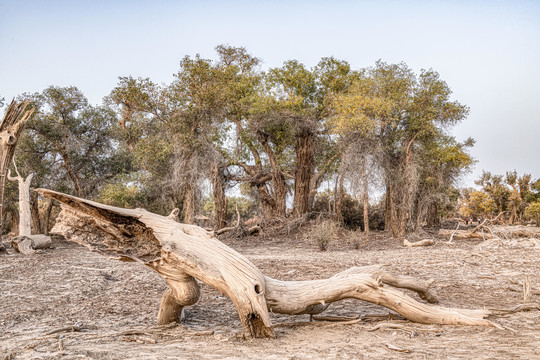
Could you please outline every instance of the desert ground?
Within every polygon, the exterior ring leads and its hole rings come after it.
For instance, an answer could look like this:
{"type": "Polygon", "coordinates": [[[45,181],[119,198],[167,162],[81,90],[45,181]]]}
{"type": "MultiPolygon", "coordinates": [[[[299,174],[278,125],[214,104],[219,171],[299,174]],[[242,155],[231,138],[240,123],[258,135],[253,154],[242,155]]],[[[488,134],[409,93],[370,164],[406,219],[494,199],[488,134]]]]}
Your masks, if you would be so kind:
{"type": "MultiPolygon", "coordinates": [[[[276,328],[276,339],[243,339],[241,325],[231,301],[203,283],[200,302],[186,309],[186,320],[179,325],[157,326],[156,319],[161,295],[166,287],[161,278],[140,264],[119,262],[91,252],[79,245],[55,236],[52,248],[27,256],[11,251],[0,256],[0,359],[361,359],[540,359],[540,311],[532,310],[494,316],[490,319],[503,328],[415,324],[405,320],[383,307],[355,300],[348,300],[333,304],[323,315],[359,320],[342,322],[324,321],[309,321],[309,315],[295,316],[271,315],[276,328]]],[[[268,235],[223,241],[245,255],[267,275],[286,280],[301,280],[328,277],[353,265],[386,264],[389,272],[436,280],[433,285],[443,306],[467,308],[510,309],[523,303],[523,283],[528,275],[531,283],[531,303],[540,303],[540,241],[538,237],[500,240],[454,240],[451,244],[442,239],[430,247],[404,247],[401,239],[390,239],[383,233],[375,233],[367,240],[353,233],[331,242],[327,251],[321,252],[313,241],[299,231],[294,235],[272,237],[268,235]]]]}

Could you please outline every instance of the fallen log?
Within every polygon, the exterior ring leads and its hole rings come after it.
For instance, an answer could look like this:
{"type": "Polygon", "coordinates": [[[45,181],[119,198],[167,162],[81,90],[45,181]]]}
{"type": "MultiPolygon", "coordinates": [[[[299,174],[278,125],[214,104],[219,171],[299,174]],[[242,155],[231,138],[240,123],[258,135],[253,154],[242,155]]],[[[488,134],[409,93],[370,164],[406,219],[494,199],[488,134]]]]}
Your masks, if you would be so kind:
{"type": "Polygon", "coordinates": [[[28,255],[35,253],[37,250],[49,248],[51,244],[51,237],[46,235],[40,234],[36,234],[34,235],[23,235],[12,238],[11,243],[12,247],[19,252],[23,254],[28,255]]]}
{"type": "Polygon", "coordinates": [[[443,237],[452,237],[452,239],[462,240],[471,239],[493,239],[498,237],[490,233],[483,233],[476,231],[462,230],[458,230],[440,229],[438,232],[438,236],[443,237]]]}
{"type": "Polygon", "coordinates": [[[163,295],[158,318],[159,323],[176,321],[186,306],[194,304],[199,298],[200,290],[196,279],[213,287],[230,298],[236,307],[244,330],[244,337],[274,337],[274,330],[268,312],[294,315],[307,314],[317,314],[323,311],[333,302],[348,298],[355,298],[384,306],[415,322],[433,324],[499,326],[485,319],[491,312],[487,310],[453,309],[422,303],[399,291],[383,285],[406,288],[415,291],[428,300],[436,303],[436,296],[428,289],[432,282],[423,282],[407,276],[395,276],[384,271],[381,266],[353,267],[327,279],[307,281],[282,281],[265,276],[251,261],[226,245],[198,226],[178,223],[169,218],[151,213],[143,209],[123,209],[105,205],[45,189],[38,189],[38,194],[61,202],[62,208],[52,232],[63,235],[69,240],[83,244],[92,250],[123,261],[137,261],[157,272],[170,285],[163,295]]]}
{"type": "Polygon", "coordinates": [[[431,246],[435,244],[435,240],[431,239],[426,239],[415,242],[411,242],[406,239],[404,239],[403,244],[408,247],[416,247],[431,246]]]}

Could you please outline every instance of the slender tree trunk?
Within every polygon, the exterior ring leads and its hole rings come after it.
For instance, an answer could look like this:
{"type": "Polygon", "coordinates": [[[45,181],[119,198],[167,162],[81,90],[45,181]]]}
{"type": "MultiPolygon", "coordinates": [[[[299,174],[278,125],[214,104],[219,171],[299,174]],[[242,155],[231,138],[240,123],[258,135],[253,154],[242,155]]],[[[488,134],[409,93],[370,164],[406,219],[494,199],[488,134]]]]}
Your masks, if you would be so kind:
{"type": "Polygon", "coordinates": [[[42,234],[42,229],[40,216],[39,211],[39,205],[38,194],[35,192],[31,192],[30,196],[31,198],[31,203],[30,205],[31,211],[32,233],[37,234],[42,234]]]}
{"type": "Polygon", "coordinates": [[[295,184],[293,206],[293,212],[295,216],[300,216],[310,211],[310,204],[311,182],[314,166],[314,152],[313,135],[309,133],[297,137],[296,144],[296,157],[295,184]]]}
{"type": "MultiPolygon", "coordinates": [[[[261,131],[257,131],[257,136],[259,141],[262,145],[269,160],[272,170],[272,188],[273,202],[261,198],[262,201],[266,201],[268,205],[272,206],[272,217],[281,217],[285,216],[286,210],[286,203],[287,189],[284,176],[275,153],[268,142],[268,135],[261,131]]],[[[266,185],[264,187],[266,190],[266,185]]]]}
{"type": "Polygon", "coordinates": [[[391,231],[392,217],[393,208],[392,204],[393,196],[393,188],[391,183],[388,179],[386,182],[385,207],[385,231],[391,231]]]}
{"type": "Polygon", "coordinates": [[[370,231],[369,224],[369,192],[368,194],[369,186],[368,181],[367,162],[366,155],[364,155],[362,161],[362,166],[361,170],[362,174],[362,183],[363,213],[364,233],[367,237],[370,231]]]}
{"type": "Polygon", "coordinates": [[[18,236],[19,234],[19,225],[20,221],[19,212],[14,208],[10,208],[11,218],[11,225],[10,234],[12,234],[14,236],[18,236]]]}
{"type": "Polygon", "coordinates": [[[504,213],[503,212],[503,208],[502,204],[498,204],[498,211],[500,215],[502,212],[501,218],[500,216],[501,222],[503,225],[506,224],[506,218],[504,213]]]}
{"type": "Polygon", "coordinates": [[[54,200],[50,199],[44,214],[44,220],[42,224],[43,227],[41,232],[46,235],[49,235],[49,231],[50,227],[49,228],[50,219],[52,211],[54,204],[54,200]]]}
{"type": "Polygon", "coordinates": [[[211,174],[213,190],[214,201],[215,209],[214,213],[215,221],[215,230],[221,229],[227,226],[226,219],[227,221],[227,200],[225,195],[226,183],[227,179],[223,173],[224,167],[216,163],[215,162],[212,166],[211,174]]]}
{"type": "Polygon", "coordinates": [[[269,193],[266,183],[261,183],[256,186],[261,203],[262,209],[263,217],[267,219],[272,218],[275,216],[276,203],[269,193]]]}
{"type": "Polygon", "coordinates": [[[79,197],[85,197],[85,195],[80,183],[80,180],[75,172],[72,167],[68,157],[67,154],[63,153],[61,155],[64,163],[63,165],[73,183],[79,197]]]}
{"type": "Polygon", "coordinates": [[[272,180],[274,196],[276,206],[274,210],[274,216],[281,217],[285,216],[286,210],[286,203],[287,189],[285,180],[283,175],[280,170],[273,173],[272,180]]]}
{"type": "Polygon", "coordinates": [[[19,190],[19,236],[28,236],[32,234],[31,225],[30,191],[30,187],[33,176],[31,173],[25,180],[17,171],[17,176],[12,178],[8,170],[8,179],[12,181],[17,181],[19,190]]]}
{"type": "Polygon", "coordinates": [[[409,212],[409,201],[410,195],[408,191],[404,191],[403,198],[401,203],[398,209],[399,211],[397,215],[398,223],[397,231],[395,231],[393,235],[397,237],[405,236],[406,231],[409,212]]]}
{"type": "Polygon", "coordinates": [[[192,185],[190,180],[186,181],[185,189],[184,206],[183,211],[184,209],[184,223],[190,224],[194,224],[195,210],[195,190],[192,185]]]}
{"type": "Polygon", "coordinates": [[[440,225],[440,219],[438,211],[438,206],[437,202],[433,202],[429,204],[427,214],[427,226],[430,227],[439,227],[440,225]]]}
{"type": "Polygon", "coordinates": [[[338,177],[339,181],[339,185],[337,185],[337,192],[336,197],[337,195],[336,208],[336,220],[340,223],[344,222],[343,221],[342,210],[342,206],[344,195],[344,180],[345,170],[346,156],[344,155],[342,159],[339,171],[338,177]]]}

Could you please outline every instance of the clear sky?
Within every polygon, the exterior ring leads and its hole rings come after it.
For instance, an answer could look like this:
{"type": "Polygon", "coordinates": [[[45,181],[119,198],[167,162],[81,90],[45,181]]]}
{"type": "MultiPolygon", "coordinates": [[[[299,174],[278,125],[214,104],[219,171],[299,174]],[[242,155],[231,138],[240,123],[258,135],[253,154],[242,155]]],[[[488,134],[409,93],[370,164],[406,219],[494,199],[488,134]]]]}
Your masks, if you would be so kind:
{"type": "Polygon", "coordinates": [[[0,0],[0,96],[9,100],[21,93],[41,91],[50,85],[79,87],[93,104],[99,104],[117,83],[118,76],[128,75],[149,77],[156,82],[170,83],[183,56],[199,53],[204,57],[214,58],[214,46],[221,44],[246,47],[251,54],[263,59],[265,67],[280,66],[286,59],[297,59],[309,66],[315,65],[321,57],[333,56],[349,61],[354,68],[372,66],[378,58],[391,63],[403,61],[416,71],[433,67],[454,91],[454,98],[472,108],[469,117],[453,131],[460,141],[470,136],[478,140],[472,154],[478,161],[474,173],[466,178],[463,185],[470,185],[483,169],[498,173],[516,169],[519,173],[528,172],[535,178],[540,177],[540,1],[232,1],[113,1],[54,1],[0,0]]]}

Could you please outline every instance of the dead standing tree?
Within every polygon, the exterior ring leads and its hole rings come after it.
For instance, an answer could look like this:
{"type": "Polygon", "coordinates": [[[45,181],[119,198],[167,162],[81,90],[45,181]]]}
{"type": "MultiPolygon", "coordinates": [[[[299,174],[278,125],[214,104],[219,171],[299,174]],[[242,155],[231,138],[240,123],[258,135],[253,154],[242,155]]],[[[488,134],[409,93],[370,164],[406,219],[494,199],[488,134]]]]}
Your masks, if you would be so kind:
{"type": "Polygon", "coordinates": [[[4,195],[5,185],[9,168],[13,158],[18,139],[23,128],[35,110],[33,109],[26,110],[30,102],[29,100],[18,104],[14,99],[8,107],[0,124],[0,232],[3,227],[3,215],[4,195]]]}
{"type": "MultiPolygon", "coordinates": [[[[12,238],[12,246],[18,251],[24,254],[32,254],[38,249],[48,248],[52,242],[50,236],[38,234],[32,235],[32,218],[30,202],[30,186],[34,174],[32,172],[25,180],[19,173],[15,161],[13,161],[14,168],[17,176],[12,177],[9,168],[7,178],[11,181],[17,181],[19,189],[19,233],[17,237],[12,238]]],[[[39,217],[39,212],[34,215],[39,217]]]]}
{"type": "Polygon", "coordinates": [[[328,279],[308,281],[280,281],[266,276],[245,257],[216,239],[212,234],[197,226],[178,223],[166,217],[154,214],[142,209],[123,209],[105,205],[45,189],[38,189],[38,194],[61,202],[62,208],[53,232],[64,235],[67,239],[83,244],[92,250],[123,261],[139,262],[157,272],[169,285],[162,298],[157,321],[162,324],[178,320],[185,306],[192,305],[199,299],[200,289],[196,279],[215,288],[230,298],[236,307],[243,327],[245,337],[274,337],[274,330],[268,312],[296,315],[321,313],[330,303],[347,298],[354,298],[378,304],[393,310],[410,320],[421,323],[438,324],[498,326],[484,318],[491,313],[487,310],[451,309],[419,302],[399,291],[383,285],[414,290],[426,300],[436,302],[436,298],[429,288],[430,283],[407,276],[391,275],[377,266],[350,268],[328,279]]]}
{"type": "Polygon", "coordinates": [[[9,168],[7,178],[11,181],[17,181],[19,189],[19,236],[27,236],[31,235],[31,220],[30,197],[30,187],[32,179],[34,175],[32,172],[25,180],[19,173],[15,161],[13,161],[14,168],[17,176],[12,177],[9,168]]]}

